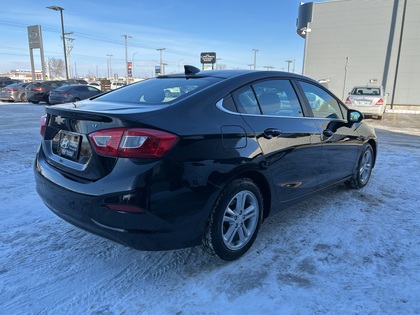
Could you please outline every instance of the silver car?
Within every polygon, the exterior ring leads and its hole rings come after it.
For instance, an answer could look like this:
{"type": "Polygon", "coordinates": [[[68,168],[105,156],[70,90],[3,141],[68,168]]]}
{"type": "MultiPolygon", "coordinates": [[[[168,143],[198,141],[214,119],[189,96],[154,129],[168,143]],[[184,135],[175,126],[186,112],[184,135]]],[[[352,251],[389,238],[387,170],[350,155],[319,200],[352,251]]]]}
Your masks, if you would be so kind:
{"type": "Polygon", "coordinates": [[[25,102],[27,101],[25,87],[30,83],[15,83],[2,88],[0,88],[0,101],[17,102],[25,102]]]}
{"type": "Polygon", "coordinates": [[[378,118],[382,118],[386,108],[387,95],[385,94],[382,86],[355,86],[349,94],[345,102],[346,105],[350,108],[355,109],[361,112],[366,116],[377,116],[378,118]]]}

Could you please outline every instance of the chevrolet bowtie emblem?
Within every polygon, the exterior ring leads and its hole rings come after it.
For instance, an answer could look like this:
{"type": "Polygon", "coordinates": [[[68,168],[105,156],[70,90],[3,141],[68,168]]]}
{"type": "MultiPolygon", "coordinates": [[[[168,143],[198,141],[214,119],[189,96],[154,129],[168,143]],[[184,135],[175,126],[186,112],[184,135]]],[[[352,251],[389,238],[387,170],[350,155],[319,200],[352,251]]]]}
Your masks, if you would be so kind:
{"type": "Polygon", "coordinates": [[[56,116],[58,117],[55,117],[55,123],[59,125],[62,125],[60,124],[64,123],[65,119],[60,116],[56,116]]]}

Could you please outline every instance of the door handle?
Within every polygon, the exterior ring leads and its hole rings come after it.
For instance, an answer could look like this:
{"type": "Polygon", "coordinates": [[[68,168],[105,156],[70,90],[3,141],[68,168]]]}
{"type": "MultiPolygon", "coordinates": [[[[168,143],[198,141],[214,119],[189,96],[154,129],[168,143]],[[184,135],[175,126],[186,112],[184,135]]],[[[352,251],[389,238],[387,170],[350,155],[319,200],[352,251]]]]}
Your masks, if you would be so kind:
{"type": "Polygon", "coordinates": [[[274,128],[268,128],[264,130],[264,137],[268,138],[266,139],[271,139],[271,138],[280,136],[282,133],[282,131],[278,129],[274,128]]]}
{"type": "Polygon", "coordinates": [[[327,137],[331,137],[335,134],[330,130],[327,129],[323,131],[323,135],[327,137]]]}

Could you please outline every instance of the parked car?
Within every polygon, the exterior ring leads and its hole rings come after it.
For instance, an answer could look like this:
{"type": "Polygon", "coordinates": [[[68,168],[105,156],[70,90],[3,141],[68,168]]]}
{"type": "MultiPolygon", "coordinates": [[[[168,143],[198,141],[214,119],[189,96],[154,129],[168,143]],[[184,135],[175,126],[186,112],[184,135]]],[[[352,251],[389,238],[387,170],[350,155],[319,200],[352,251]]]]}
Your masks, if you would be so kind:
{"type": "Polygon", "coordinates": [[[0,88],[2,88],[15,83],[19,83],[23,81],[16,79],[12,79],[8,77],[0,77],[0,88]]]}
{"type": "Polygon", "coordinates": [[[81,79],[69,79],[65,81],[70,85],[73,84],[79,84],[86,85],[89,83],[85,80],[81,79]]]}
{"type": "Polygon", "coordinates": [[[381,119],[384,114],[386,109],[387,96],[382,86],[357,86],[352,89],[347,98],[345,104],[349,107],[360,111],[366,116],[376,116],[381,119]]]}
{"type": "Polygon", "coordinates": [[[100,82],[93,81],[95,82],[89,82],[88,85],[95,87],[99,89],[101,89],[101,85],[100,82]]]}
{"type": "Polygon", "coordinates": [[[49,102],[49,95],[51,91],[59,87],[63,86],[67,86],[69,84],[65,81],[43,81],[41,82],[34,82],[30,84],[26,87],[26,92],[27,100],[32,103],[37,104],[41,101],[43,101],[47,103],[49,102]]]}
{"type": "Polygon", "coordinates": [[[363,115],[358,111],[348,109],[338,98],[317,82],[306,77],[286,72],[241,70],[201,71],[193,66],[185,66],[185,73],[161,76],[147,80],[77,103],[46,107],[46,114],[41,121],[41,145],[35,159],[34,171],[37,191],[47,206],[61,218],[83,229],[134,248],[145,250],[167,250],[202,245],[206,251],[225,260],[237,259],[247,252],[256,238],[261,222],[270,215],[326,188],[341,183],[354,188],[362,188],[368,183],[377,156],[377,139],[373,128],[363,121],[363,115]],[[306,95],[313,92],[321,101],[312,109],[306,95]],[[180,92],[167,97],[165,91],[175,89],[180,92]]]}
{"type": "Polygon", "coordinates": [[[111,90],[117,89],[126,85],[125,83],[121,82],[112,82],[111,85],[111,90]]]}
{"type": "Polygon", "coordinates": [[[1,88],[0,89],[0,101],[17,102],[15,101],[25,102],[27,101],[26,97],[26,93],[25,89],[28,84],[30,83],[26,83],[22,82],[24,83],[14,83],[5,87],[1,88]]]}
{"type": "Polygon", "coordinates": [[[51,91],[49,95],[49,104],[57,104],[62,103],[75,102],[86,99],[91,97],[102,93],[102,91],[94,87],[87,85],[71,85],[67,86],[63,86],[51,91]]]}

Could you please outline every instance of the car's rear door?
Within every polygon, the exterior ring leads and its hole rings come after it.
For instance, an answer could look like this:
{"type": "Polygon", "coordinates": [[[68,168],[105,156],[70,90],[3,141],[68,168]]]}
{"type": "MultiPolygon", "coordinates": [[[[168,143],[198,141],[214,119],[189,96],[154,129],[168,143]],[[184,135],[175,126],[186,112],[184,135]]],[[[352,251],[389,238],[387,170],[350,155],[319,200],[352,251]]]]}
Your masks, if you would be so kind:
{"type": "Polygon", "coordinates": [[[265,157],[266,165],[270,172],[277,196],[280,201],[286,202],[317,189],[317,175],[321,154],[321,148],[320,133],[312,119],[307,119],[291,82],[286,79],[273,79],[256,82],[232,94],[236,105],[244,120],[254,131],[259,144],[265,157]]]}

